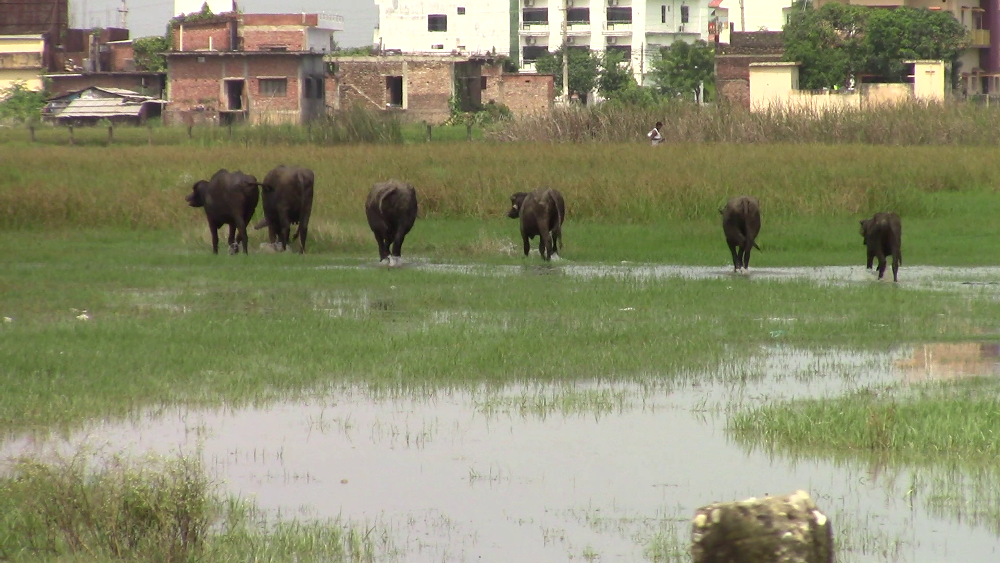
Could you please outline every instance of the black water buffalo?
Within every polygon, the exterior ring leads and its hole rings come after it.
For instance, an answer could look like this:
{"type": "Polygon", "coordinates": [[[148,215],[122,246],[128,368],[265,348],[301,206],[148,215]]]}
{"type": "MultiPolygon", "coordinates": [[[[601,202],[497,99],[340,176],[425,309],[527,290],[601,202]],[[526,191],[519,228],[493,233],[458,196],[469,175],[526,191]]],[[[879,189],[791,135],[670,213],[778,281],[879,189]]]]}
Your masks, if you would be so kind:
{"type": "Polygon", "coordinates": [[[731,252],[735,271],[747,270],[749,266],[750,255],[752,248],[760,249],[755,240],[759,233],[761,225],[759,206],[757,199],[751,196],[738,196],[730,199],[724,207],[719,209],[722,218],[723,228],[726,240],[731,252]]]}
{"type": "Polygon", "coordinates": [[[220,169],[207,181],[201,180],[195,183],[190,194],[185,199],[191,207],[204,207],[212,239],[213,253],[218,254],[218,229],[225,225],[229,226],[228,240],[231,255],[239,252],[239,243],[242,243],[243,251],[246,255],[248,245],[247,226],[252,218],[259,200],[258,185],[255,176],[244,174],[240,171],[230,172],[225,169],[220,169]],[[235,241],[236,230],[239,234],[239,241],[235,241]]]}
{"type": "Polygon", "coordinates": [[[561,227],[565,217],[565,202],[561,194],[556,189],[543,188],[530,193],[518,192],[510,196],[512,206],[507,215],[510,218],[520,218],[520,229],[525,257],[530,253],[530,240],[536,236],[540,236],[539,251],[543,259],[550,260],[553,256],[558,259],[558,249],[562,241],[561,227]]]}
{"type": "Polygon", "coordinates": [[[268,228],[269,241],[273,244],[277,241],[280,245],[279,250],[285,250],[290,242],[290,224],[297,223],[298,227],[291,240],[298,238],[300,243],[300,253],[304,253],[313,200],[314,173],[309,168],[290,167],[282,165],[271,170],[260,184],[264,219],[255,225],[255,229],[268,228]]]}
{"type": "Polygon", "coordinates": [[[860,221],[860,233],[864,240],[864,244],[867,248],[867,269],[872,269],[874,258],[878,257],[878,279],[882,279],[886,268],[886,255],[892,255],[892,265],[893,281],[898,282],[897,274],[899,266],[902,262],[901,249],[901,221],[896,213],[875,213],[873,218],[860,221]]]}
{"type": "Polygon", "coordinates": [[[412,185],[396,180],[390,180],[386,182],[375,183],[366,200],[365,206],[368,223],[378,243],[380,261],[391,266],[399,264],[402,245],[405,237],[412,228],[417,217],[418,207],[415,189],[412,185]]]}

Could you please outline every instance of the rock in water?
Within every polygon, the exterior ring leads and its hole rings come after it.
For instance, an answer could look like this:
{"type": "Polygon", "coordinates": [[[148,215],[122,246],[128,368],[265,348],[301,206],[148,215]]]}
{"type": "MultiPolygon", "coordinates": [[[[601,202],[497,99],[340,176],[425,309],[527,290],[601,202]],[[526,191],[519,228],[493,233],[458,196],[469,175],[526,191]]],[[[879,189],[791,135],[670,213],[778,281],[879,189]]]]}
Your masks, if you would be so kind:
{"type": "Polygon", "coordinates": [[[752,498],[740,502],[717,503],[698,508],[692,522],[692,563],[833,563],[834,559],[832,526],[829,520],[815,505],[807,492],[801,490],[789,495],[776,497],[752,498]]]}

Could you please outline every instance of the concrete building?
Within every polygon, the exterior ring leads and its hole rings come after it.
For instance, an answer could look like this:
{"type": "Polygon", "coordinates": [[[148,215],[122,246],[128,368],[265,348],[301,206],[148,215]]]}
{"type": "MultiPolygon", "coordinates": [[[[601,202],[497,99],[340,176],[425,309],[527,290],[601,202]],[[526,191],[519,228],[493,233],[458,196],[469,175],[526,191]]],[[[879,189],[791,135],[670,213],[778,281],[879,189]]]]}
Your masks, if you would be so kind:
{"type": "Polygon", "coordinates": [[[535,71],[534,63],[544,52],[557,50],[563,44],[563,23],[566,22],[566,42],[569,47],[587,48],[599,52],[610,50],[621,52],[631,64],[638,80],[651,71],[651,63],[660,57],[660,49],[677,41],[709,40],[709,24],[715,9],[709,7],[710,0],[481,0],[474,2],[463,0],[376,0],[379,10],[379,25],[375,33],[375,43],[386,49],[409,53],[448,53],[465,54],[490,53],[507,54],[522,71],[535,71]]]}
{"type": "Polygon", "coordinates": [[[861,83],[857,88],[847,91],[808,91],[799,89],[798,80],[799,62],[767,62],[751,63],[749,84],[750,96],[750,109],[755,112],[778,108],[785,109],[797,109],[820,112],[830,109],[860,109],[876,105],[892,104],[912,100],[943,102],[945,95],[945,82],[946,68],[943,61],[904,61],[909,67],[908,76],[912,82],[896,83],[861,83]]]}
{"type": "Polygon", "coordinates": [[[709,35],[712,42],[716,40],[720,43],[731,43],[731,32],[780,32],[791,16],[791,0],[711,0],[708,5],[711,10],[709,35]]]}
{"type": "Polygon", "coordinates": [[[961,55],[959,70],[965,92],[969,94],[1000,94],[1000,4],[994,0],[814,0],[817,8],[829,2],[836,1],[853,5],[887,8],[907,7],[949,11],[968,30],[971,42],[968,49],[961,55]],[[999,33],[993,34],[993,29],[999,33]]]}
{"type": "Polygon", "coordinates": [[[30,90],[39,90],[43,89],[42,75],[47,69],[46,60],[48,51],[45,37],[41,35],[0,35],[0,91],[6,90],[17,83],[22,83],[30,90]]]}
{"type": "Polygon", "coordinates": [[[505,104],[517,117],[550,111],[554,99],[554,77],[547,75],[505,74],[499,58],[453,55],[399,55],[380,56],[328,56],[327,60],[335,70],[333,78],[328,84],[328,103],[334,109],[345,109],[357,104],[368,109],[397,113],[404,121],[425,121],[434,125],[445,121],[451,116],[451,99],[456,99],[461,109],[467,111],[491,102],[505,104]]]}
{"type": "Polygon", "coordinates": [[[255,123],[301,123],[324,115],[326,110],[326,67],[322,56],[331,50],[333,32],[342,28],[343,20],[324,17],[318,14],[243,14],[231,12],[208,18],[175,18],[172,23],[171,38],[174,51],[167,54],[168,65],[167,84],[170,102],[164,116],[164,123],[204,122],[222,124],[240,121],[255,123]]]}

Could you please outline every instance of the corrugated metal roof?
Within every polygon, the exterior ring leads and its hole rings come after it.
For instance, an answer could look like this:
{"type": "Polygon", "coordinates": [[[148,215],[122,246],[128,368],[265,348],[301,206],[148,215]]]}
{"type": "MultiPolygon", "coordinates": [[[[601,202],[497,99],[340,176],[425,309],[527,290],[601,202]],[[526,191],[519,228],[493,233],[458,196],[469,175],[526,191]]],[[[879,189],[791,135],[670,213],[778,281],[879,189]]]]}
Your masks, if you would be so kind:
{"type": "Polygon", "coordinates": [[[144,103],[164,103],[163,101],[150,98],[142,101],[129,101],[122,98],[101,98],[89,99],[79,98],[72,101],[61,111],[53,112],[50,117],[61,118],[77,118],[94,117],[98,118],[115,117],[139,117],[144,103]]]}

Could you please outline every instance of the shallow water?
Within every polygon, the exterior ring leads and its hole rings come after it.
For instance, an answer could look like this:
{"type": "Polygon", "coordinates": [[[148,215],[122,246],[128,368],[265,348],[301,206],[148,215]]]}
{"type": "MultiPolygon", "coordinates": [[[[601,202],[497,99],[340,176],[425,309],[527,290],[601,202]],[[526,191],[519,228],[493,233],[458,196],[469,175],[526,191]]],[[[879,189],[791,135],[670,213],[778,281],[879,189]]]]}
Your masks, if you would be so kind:
{"type": "Polygon", "coordinates": [[[856,388],[922,380],[932,377],[998,373],[996,347],[975,344],[905,347],[884,353],[860,354],[845,350],[813,352],[784,347],[761,348],[748,362],[731,364],[695,379],[702,381],[743,381],[739,384],[703,384],[670,388],[658,385],[596,382],[436,392],[417,397],[384,397],[351,387],[311,401],[226,411],[180,409],[123,423],[96,424],[63,440],[15,439],[0,447],[0,457],[54,450],[70,452],[83,443],[132,452],[198,452],[231,492],[255,498],[261,507],[309,517],[341,517],[387,529],[393,549],[383,557],[411,562],[464,561],[558,561],[597,556],[602,561],[643,561],[645,545],[658,530],[673,530],[686,542],[689,518],[697,507],[715,501],[808,490],[833,520],[837,533],[854,530],[840,539],[842,561],[968,562],[997,560],[999,539],[991,527],[953,521],[939,511],[924,509],[909,485],[914,477],[904,471],[888,476],[877,468],[838,465],[824,461],[792,461],[746,450],[724,434],[726,412],[733,407],[773,399],[840,395],[856,388]]]}

